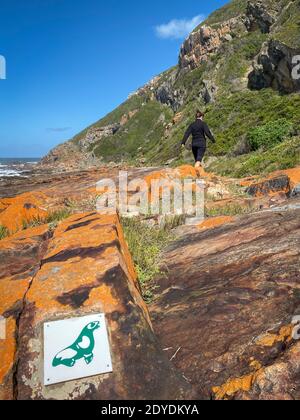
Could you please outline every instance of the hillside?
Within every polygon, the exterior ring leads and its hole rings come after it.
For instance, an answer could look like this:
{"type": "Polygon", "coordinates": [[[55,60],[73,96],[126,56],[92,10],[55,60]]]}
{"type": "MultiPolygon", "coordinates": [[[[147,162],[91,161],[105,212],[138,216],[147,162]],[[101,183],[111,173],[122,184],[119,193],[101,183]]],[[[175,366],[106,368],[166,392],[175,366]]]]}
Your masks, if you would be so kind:
{"type": "Polygon", "coordinates": [[[169,164],[173,166],[191,162],[190,152],[180,153],[178,146],[188,123],[192,120],[197,108],[205,110],[207,120],[217,138],[217,145],[210,145],[207,161],[208,169],[220,174],[241,177],[274,170],[290,168],[300,163],[300,141],[298,125],[300,118],[300,80],[292,79],[293,57],[300,54],[300,13],[299,0],[255,1],[235,0],[213,13],[203,24],[192,32],[181,48],[177,65],[155,78],[132,95],[121,105],[108,115],[76,136],[68,142],[51,151],[43,160],[44,165],[78,166],[78,161],[88,165],[125,161],[136,166],[169,164]]]}

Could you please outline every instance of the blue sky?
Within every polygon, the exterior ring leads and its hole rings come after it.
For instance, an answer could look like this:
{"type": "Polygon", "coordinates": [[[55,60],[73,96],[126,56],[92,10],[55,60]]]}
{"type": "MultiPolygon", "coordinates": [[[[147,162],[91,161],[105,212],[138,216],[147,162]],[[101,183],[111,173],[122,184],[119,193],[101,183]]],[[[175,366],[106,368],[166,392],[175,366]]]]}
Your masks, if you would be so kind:
{"type": "Polygon", "coordinates": [[[180,46],[187,32],[209,13],[225,4],[226,0],[197,1],[193,0],[153,0],[146,2],[134,0],[123,1],[119,0],[0,0],[0,55],[5,57],[7,80],[0,80],[0,157],[37,157],[45,155],[52,147],[70,138],[84,128],[102,117],[126,99],[128,95],[157,74],[176,64],[180,46]]]}

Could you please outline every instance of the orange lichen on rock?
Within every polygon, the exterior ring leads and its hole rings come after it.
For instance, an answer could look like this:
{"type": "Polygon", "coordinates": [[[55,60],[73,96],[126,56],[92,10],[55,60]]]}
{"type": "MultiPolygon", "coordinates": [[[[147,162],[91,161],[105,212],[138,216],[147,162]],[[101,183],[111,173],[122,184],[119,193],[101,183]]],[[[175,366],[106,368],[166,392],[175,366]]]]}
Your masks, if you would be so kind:
{"type": "Polygon", "coordinates": [[[17,320],[22,311],[24,303],[24,299],[32,281],[34,268],[39,265],[39,259],[43,251],[41,245],[47,238],[48,226],[41,226],[39,227],[20,232],[10,237],[0,241],[0,251],[1,255],[0,268],[0,315],[5,318],[6,339],[0,341],[0,400],[13,399],[13,370],[17,348],[17,320]]]}
{"type": "Polygon", "coordinates": [[[116,397],[126,399],[159,396],[178,398],[182,393],[181,382],[173,373],[161,349],[156,343],[148,311],[140,293],[132,260],[127,247],[117,215],[103,215],[94,212],[74,215],[60,223],[53,235],[46,254],[26,296],[26,301],[20,322],[18,364],[17,380],[18,386],[18,395],[20,399],[112,399],[116,397]],[[108,375],[99,375],[92,378],[61,384],[56,387],[45,387],[43,377],[43,323],[52,321],[89,315],[94,313],[104,313],[109,331],[111,354],[113,358],[114,371],[108,375]],[[147,382],[141,373],[147,371],[147,382]],[[161,375],[165,375],[163,382],[159,386],[161,375]],[[148,371],[155,363],[157,368],[148,371]]]}
{"type": "Polygon", "coordinates": [[[300,167],[295,167],[297,168],[288,169],[280,172],[288,176],[293,187],[299,184],[300,182],[300,167]]]}
{"type": "MultiPolygon", "coordinates": [[[[215,395],[216,399],[221,400],[229,397],[233,397],[236,393],[241,392],[249,392],[256,381],[264,374],[264,370],[259,362],[258,362],[253,359],[249,365],[256,371],[253,374],[247,375],[240,378],[231,379],[225,384],[219,387],[214,387],[212,390],[215,395]]],[[[268,347],[272,347],[277,343],[289,341],[288,342],[292,341],[292,336],[293,326],[286,326],[281,328],[278,335],[274,334],[267,334],[257,340],[256,341],[256,345],[268,347]]]]}
{"type": "MultiPolygon", "coordinates": [[[[82,215],[77,214],[62,222],[56,230],[47,254],[44,259],[43,265],[27,297],[35,302],[36,308],[42,310],[37,315],[37,319],[46,311],[49,316],[53,316],[63,308],[76,306],[76,297],[68,299],[67,294],[86,287],[86,298],[82,303],[89,299],[91,304],[91,291],[94,291],[93,295],[97,295],[94,290],[103,286],[96,280],[107,271],[120,264],[128,276],[137,287],[136,273],[123,236],[119,236],[120,230],[119,221],[117,215],[99,215],[95,213],[82,215]],[[57,276],[52,275],[54,271],[58,273],[57,276]],[[60,282],[56,283],[59,275],[60,282]]],[[[98,301],[99,311],[107,311],[106,302],[111,303],[111,296],[106,300],[98,301]]]]}
{"type": "Polygon", "coordinates": [[[212,390],[215,395],[215,400],[221,400],[232,397],[239,392],[249,392],[260,374],[262,370],[260,370],[252,374],[244,376],[240,378],[234,378],[227,381],[224,385],[217,387],[213,387],[212,390]]]}
{"type": "Polygon", "coordinates": [[[260,337],[256,340],[256,344],[260,346],[269,347],[273,347],[276,343],[287,342],[291,342],[292,340],[293,327],[294,326],[290,325],[288,326],[282,327],[279,332],[279,334],[274,334],[268,333],[260,337]]]}
{"type": "Polygon", "coordinates": [[[221,217],[216,217],[207,219],[202,222],[198,225],[198,228],[202,230],[211,229],[231,222],[234,221],[234,217],[228,216],[219,216],[221,217]]]}
{"type": "Polygon", "coordinates": [[[290,169],[277,171],[269,174],[266,178],[259,180],[253,176],[253,179],[249,178],[242,181],[241,185],[247,188],[248,193],[256,197],[261,197],[267,195],[271,197],[275,196],[279,193],[289,194],[294,187],[300,183],[300,167],[290,169]]]}
{"type": "Polygon", "coordinates": [[[24,222],[28,223],[35,219],[42,219],[46,217],[48,213],[45,207],[46,200],[46,196],[41,193],[25,193],[14,198],[0,200],[0,206],[1,210],[0,217],[0,225],[5,226],[9,231],[13,233],[22,228],[24,222]]]}

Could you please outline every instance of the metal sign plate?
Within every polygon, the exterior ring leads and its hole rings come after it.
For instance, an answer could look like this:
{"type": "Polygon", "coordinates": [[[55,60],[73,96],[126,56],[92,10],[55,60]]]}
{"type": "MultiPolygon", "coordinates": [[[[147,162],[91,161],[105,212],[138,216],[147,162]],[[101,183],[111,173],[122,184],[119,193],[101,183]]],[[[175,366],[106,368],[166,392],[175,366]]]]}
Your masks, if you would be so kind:
{"type": "Polygon", "coordinates": [[[47,386],[83,378],[112,372],[112,365],[109,342],[105,318],[105,314],[96,314],[83,317],[46,323],[44,325],[44,384],[47,386]]]}

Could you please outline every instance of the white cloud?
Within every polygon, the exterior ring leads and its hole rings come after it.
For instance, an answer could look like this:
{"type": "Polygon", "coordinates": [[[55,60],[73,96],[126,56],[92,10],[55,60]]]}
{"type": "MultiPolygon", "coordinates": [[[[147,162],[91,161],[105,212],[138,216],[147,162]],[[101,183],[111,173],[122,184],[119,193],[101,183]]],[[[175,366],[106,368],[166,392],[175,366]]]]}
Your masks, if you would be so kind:
{"type": "Polygon", "coordinates": [[[156,26],[155,31],[159,38],[168,39],[182,39],[189,35],[199,24],[205,20],[205,15],[198,15],[190,19],[173,19],[168,23],[156,26]]]}

